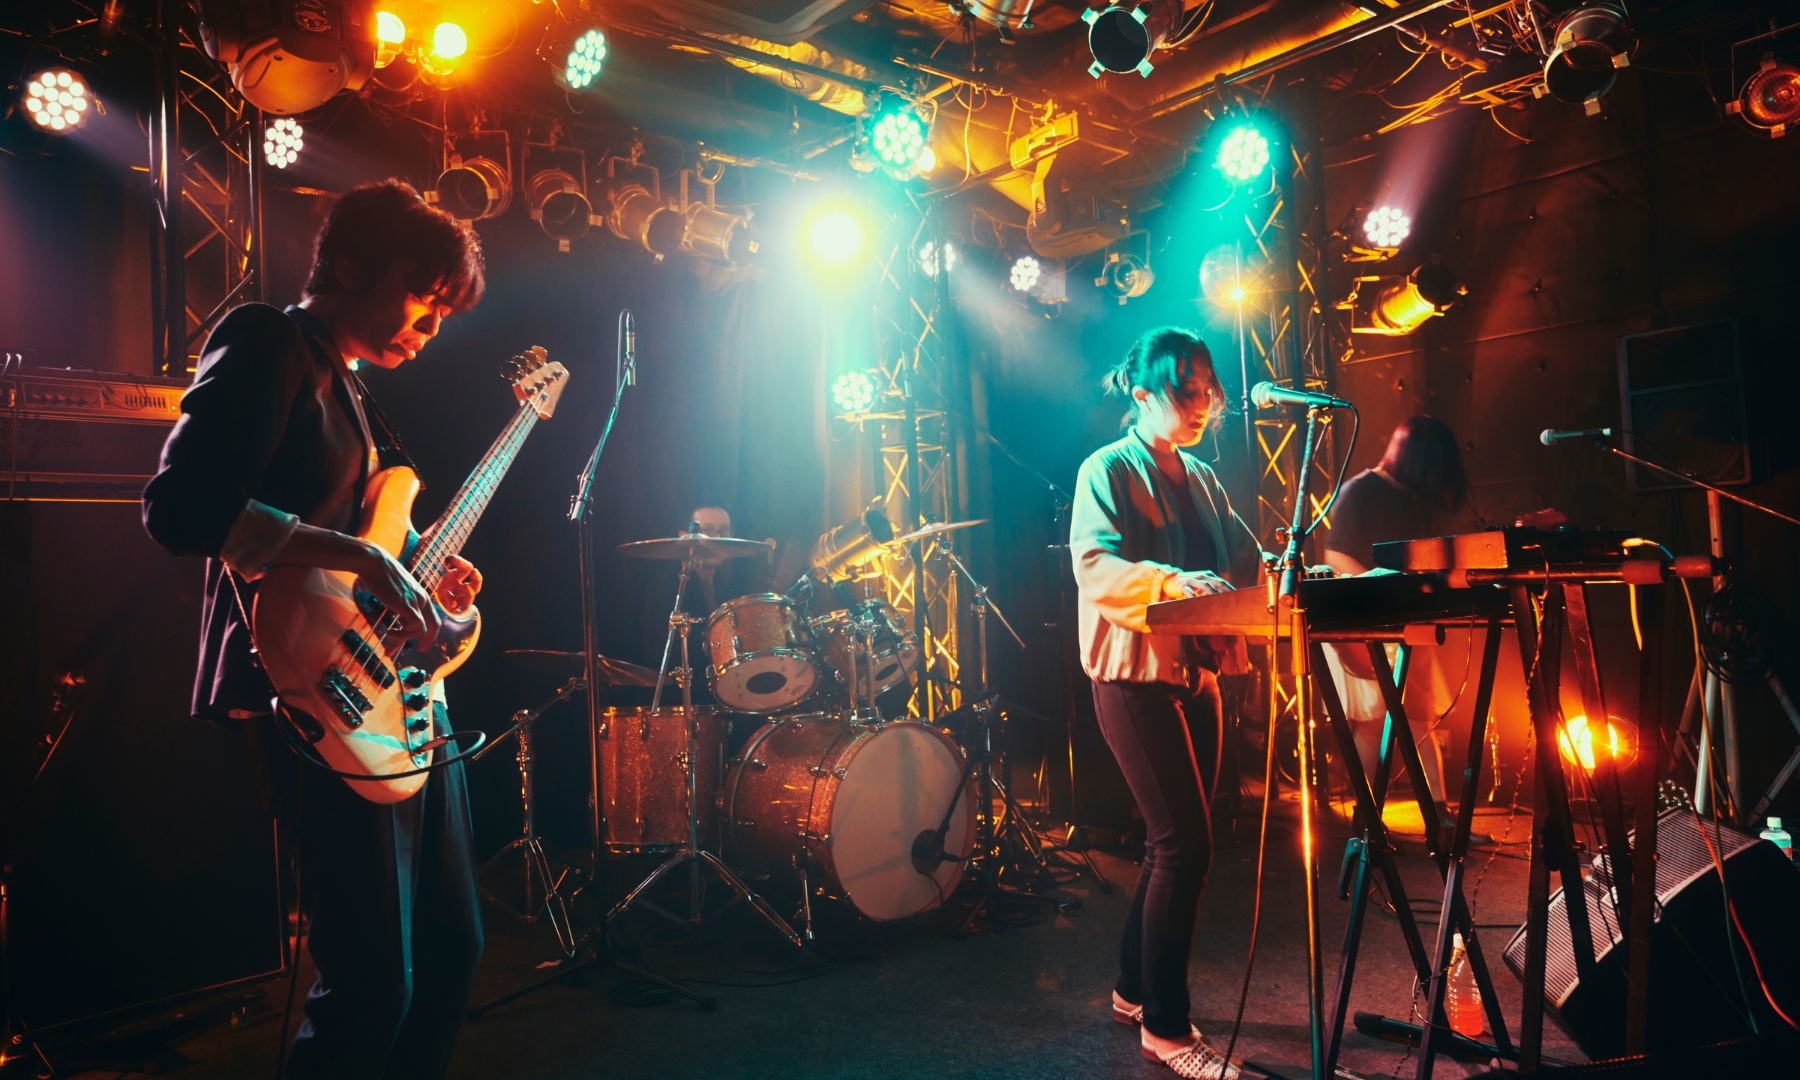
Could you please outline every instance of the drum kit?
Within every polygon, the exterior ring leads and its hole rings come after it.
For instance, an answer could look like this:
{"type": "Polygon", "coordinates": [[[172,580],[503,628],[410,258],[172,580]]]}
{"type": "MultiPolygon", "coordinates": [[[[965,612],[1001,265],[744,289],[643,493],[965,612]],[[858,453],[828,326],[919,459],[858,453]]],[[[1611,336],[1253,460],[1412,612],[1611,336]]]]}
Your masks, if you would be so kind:
{"type": "MultiPolygon", "coordinates": [[[[928,723],[884,717],[876,701],[918,671],[923,655],[917,638],[886,599],[867,598],[821,616],[811,616],[809,596],[760,593],[725,601],[703,618],[684,611],[689,590],[704,567],[769,552],[765,543],[692,533],[625,544],[617,549],[627,557],[677,562],[680,573],[661,665],[655,670],[596,655],[594,676],[606,685],[654,688],[648,707],[604,709],[598,727],[598,775],[606,851],[667,857],[605,917],[609,925],[635,906],[692,927],[705,919],[703,875],[714,876],[796,947],[813,939],[812,901],[816,895],[834,896],[867,921],[902,920],[939,907],[956,891],[977,848],[979,771],[950,734],[928,723]],[[652,900],[650,889],[663,878],[686,870],[688,912],[680,916],[652,900]],[[797,895],[799,931],[746,882],[797,895]],[[728,758],[732,714],[758,717],[761,726],[728,758]],[[696,675],[704,677],[717,705],[694,704],[696,675]],[[705,642],[705,663],[693,664],[689,637],[698,631],[705,642]],[[671,681],[679,693],[679,704],[664,704],[671,681]]],[[[532,827],[529,726],[538,713],[581,689],[582,654],[545,650],[512,650],[506,656],[519,666],[572,677],[550,703],[516,714],[526,831],[511,847],[523,848],[529,874],[542,877],[522,916],[543,909],[566,950],[573,939],[566,901],[559,893],[532,827]]],[[[980,522],[939,523],[888,542],[896,545],[980,522]]]]}

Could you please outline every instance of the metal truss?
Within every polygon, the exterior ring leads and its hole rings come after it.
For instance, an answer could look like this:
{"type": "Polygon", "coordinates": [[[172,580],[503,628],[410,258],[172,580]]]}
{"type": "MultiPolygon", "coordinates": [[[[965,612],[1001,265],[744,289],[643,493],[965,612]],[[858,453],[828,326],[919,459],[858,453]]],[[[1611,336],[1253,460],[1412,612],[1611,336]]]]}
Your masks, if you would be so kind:
{"type": "Polygon", "coordinates": [[[222,70],[209,61],[180,19],[184,4],[163,0],[159,35],[157,93],[148,130],[154,205],[152,297],[153,364],[157,373],[178,378],[194,369],[206,334],[235,304],[264,298],[261,192],[265,167],[261,152],[263,115],[239,96],[222,70]]]}
{"type": "MultiPolygon", "coordinates": [[[[874,471],[885,510],[898,531],[906,532],[926,523],[955,520],[960,513],[956,415],[928,403],[942,403],[952,391],[948,340],[943,328],[950,310],[948,284],[943,273],[926,274],[915,255],[927,241],[937,253],[944,248],[928,217],[915,220],[910,242],[895,244],[886,254],[873,300],[874,366],[869,372],[877,383],[880,411],[865,410],[844,417],[855,428],[873,435],[874,471]]],[[[899,612],[918,637],[924,659],[916,693],[909,699],[908,716],[933,720],[961,705],[962,644],[964,639],[959,585],[949,554],[962,535],[949,532],[883,555],[867,566],[877,577],[877,591],[899,612]]],[[[839,453],[857,444],[846,440],[839,453]]]]}

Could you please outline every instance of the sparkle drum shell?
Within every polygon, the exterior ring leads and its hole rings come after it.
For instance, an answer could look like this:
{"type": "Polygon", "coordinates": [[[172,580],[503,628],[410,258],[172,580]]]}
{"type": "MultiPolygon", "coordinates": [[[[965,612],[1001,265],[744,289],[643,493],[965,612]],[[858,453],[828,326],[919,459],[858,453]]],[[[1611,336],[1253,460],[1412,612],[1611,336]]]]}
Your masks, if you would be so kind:
{"type": "Polygon", "coordinates": [[[711,663],[709,670],[714,696],[733,710],[754,714],[771,713],[796,705],[812,694],[820,673],[813,653],[811,635],[791,600],[770,592],[742,597],[722,603],[707,620],[707,640],[711,663]]]}
{"type": "MultiPolygon", "coordinates": [[[[685,763],[689,750],[687,713],[679,706],[660,709],[605,709],[599,740],[601,785],[604,796],[606,843],[610,849],[624,851],[672,850],[688,843],[688,813],[685,763]]],[[[696,815],[701,846],[711,847],[717,835],[717,804],[723,752],[723,718],[718,709],[696,708],[692,712],[696,815]]]]}
{"type": "MultiPolygon", "coordinates": [[[[940,862],[923,874],[912,859],[912,847],[921,832],[938,828],[963,775],[964,757],[954,742],[939,730],[912,720],[857,726],[840,717],[812,714],[775,720],[752,735],[727,777],[725,809],[727,855],[749,874],[790,874],[802,850],[808,854],[815,884],[826,884],[871,921],[898,920],[935,908],[956,890],[963,874],[962,861],[940,862]]],[[[958,800],[944,847],[949,855],[967,857],[974,844],[973,785],[969,784],[958,800]]]]}
{"type": "Polygon", "coordinates": [[[870,599],[847,610],[836,611],[814,624],[815,637],[820,641],[820,651],[826,663],[845,687],[851,686],[853,669],[856,675],[854,688],[856,702],[865,703],[903,680],[918,666],[920,655],[917,638],[906,630],[900,615],[886,600],[870,599]]]}

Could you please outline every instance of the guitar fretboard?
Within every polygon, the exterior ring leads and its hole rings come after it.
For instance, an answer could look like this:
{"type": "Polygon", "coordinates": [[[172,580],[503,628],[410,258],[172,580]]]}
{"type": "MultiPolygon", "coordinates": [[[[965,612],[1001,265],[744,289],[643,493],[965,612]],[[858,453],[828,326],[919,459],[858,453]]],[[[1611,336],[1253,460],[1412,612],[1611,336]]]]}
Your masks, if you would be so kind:
{"type": "Polygon", "coordinates": [[[433,592],[444,577],[446,559],[460,552],[539,417],[533,403],[528,399],[471,473],[441,516],[422,536],[408,567],[426,592],[433,592]]]}

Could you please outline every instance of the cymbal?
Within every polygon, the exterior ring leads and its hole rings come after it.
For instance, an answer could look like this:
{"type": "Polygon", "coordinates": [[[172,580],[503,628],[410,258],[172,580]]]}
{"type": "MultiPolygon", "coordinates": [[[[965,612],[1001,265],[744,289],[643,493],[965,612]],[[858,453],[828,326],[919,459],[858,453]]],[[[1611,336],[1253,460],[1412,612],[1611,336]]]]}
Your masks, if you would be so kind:
{"type": "Polygon", "coordinates": [[[956,522],[933,523],[896,538],[889,543],[896,545],[902,544],[948,532],[986,523],[990,519],[973,519],[956,522]]]}
{"type": "Polygon", "coordinates": [[[704,562],[755,555],[767,555],[771,548],[764,542],[736,538],[699,535],[683,535],[675,537],[646,540],[619,545],[617,550],[628,557],[676,561],[684,561],[694,558],[704,562]]]}
{"type": "MultiPolygon", "coordinates": [[[[505,650],[504,655],[509,662],[529,670],[558,675],[581,675],[585,669],[581,652],[533,649],[505,650]]],[[[627,662],[595,655],[596,678],[602,683],[617,686],[654,687],[658,674],[656,670],[627,662]]]]}

